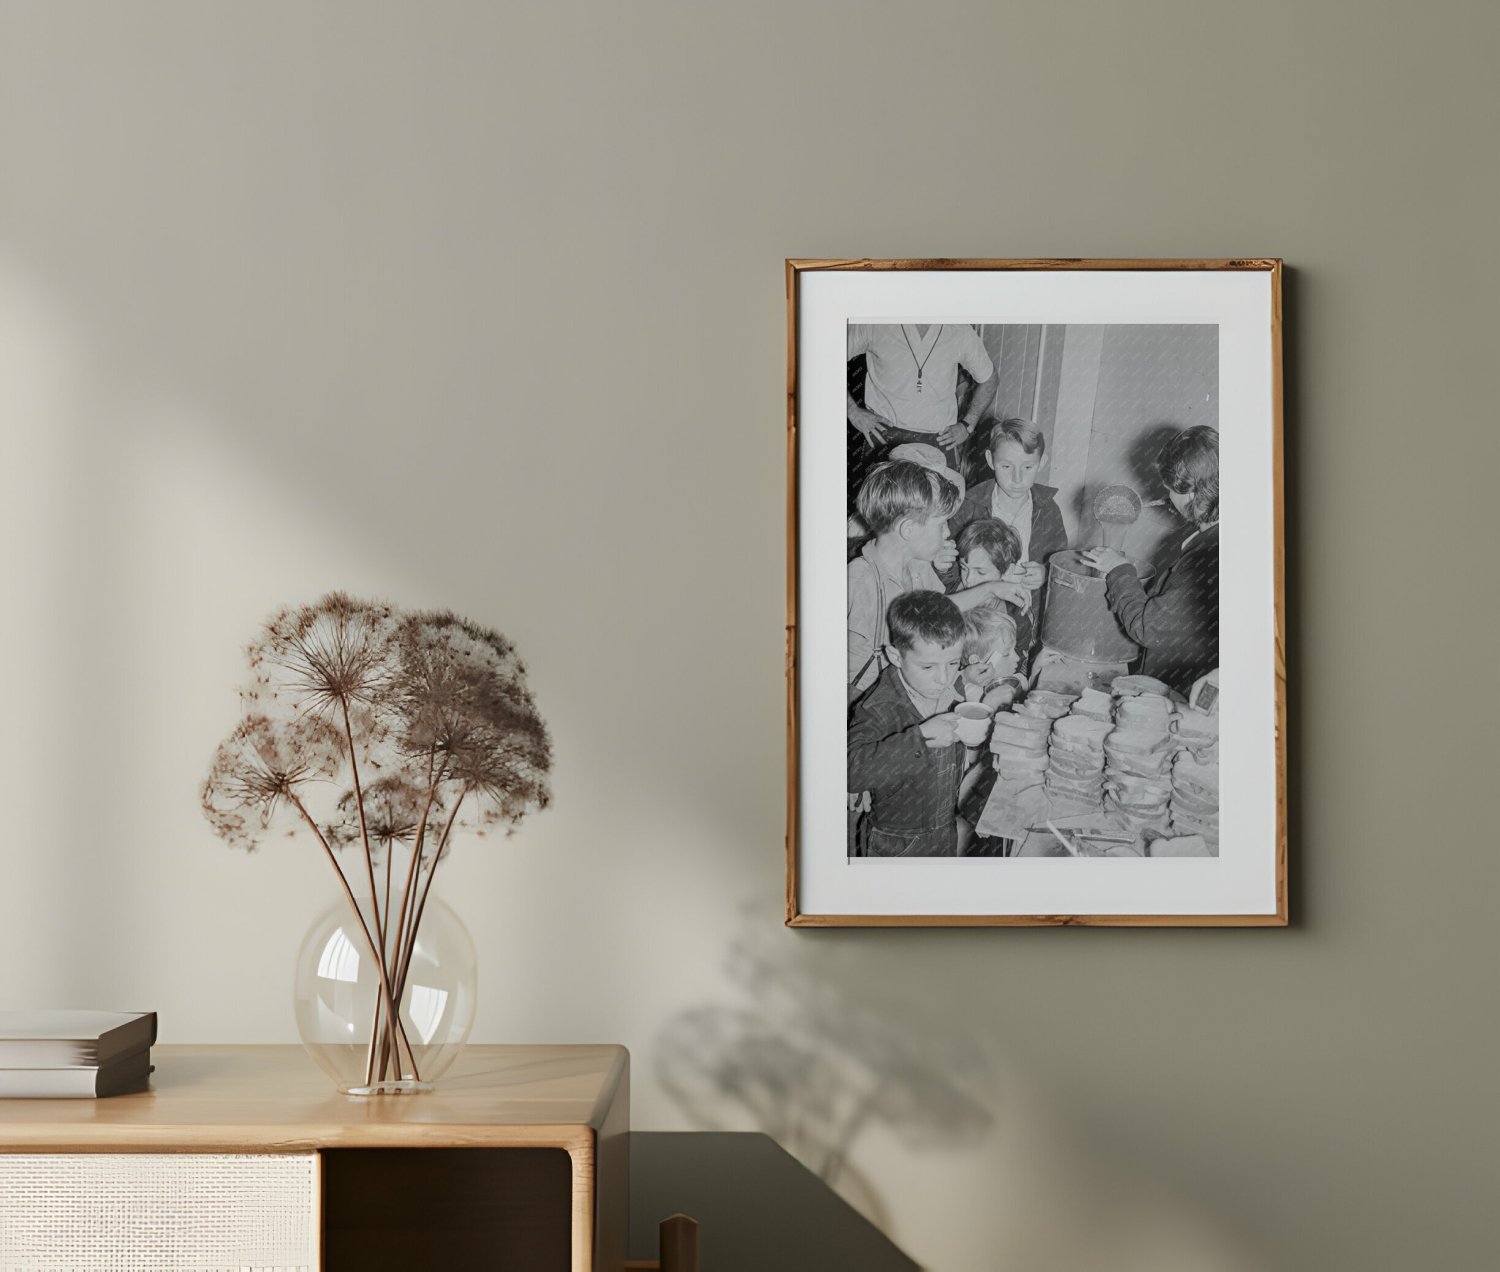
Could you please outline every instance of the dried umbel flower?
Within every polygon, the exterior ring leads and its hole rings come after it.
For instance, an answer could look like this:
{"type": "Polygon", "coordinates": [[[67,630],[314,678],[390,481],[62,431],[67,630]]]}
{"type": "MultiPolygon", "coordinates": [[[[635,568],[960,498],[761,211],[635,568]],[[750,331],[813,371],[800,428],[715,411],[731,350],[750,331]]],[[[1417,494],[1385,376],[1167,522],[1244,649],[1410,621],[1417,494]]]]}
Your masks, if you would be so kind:
{"type": "Polygon", "coordinates": [[[245,718],[218,749],[201,793],[203,811],[219,835],[233,846],[254,851],[280,812],[301,805],[301,790],[313,781],[334,779],[344,762],[344,736],[328,722],[314,717],[275,721],[260,713],[245,718]]]}
{"type": "Polygon", "coordinates": [[[253,678],[243,694],[247,717],[219,750],[203,791],[203,809],[214,829],[229,843],[253,849],[278,815],[289,807],[325,854],[378,962],[385,1004],[370,1038],[369,1073],[402,1066],[402,1047],[415,1070],[397,1011],[432,880],[457,830],[483,834],[488,827],[514,828],[528,811],[548,806],[551,746],[514,646],[501,635],[445,611],[403,614],[388,606],[333,592],[311,605],[281,609],[247,650],[253,678]],[[354,889],[363,887],[371,896],[368,923],[354,889]],[[360,869],[341,865],[354,847],[360,869]],[[383,887],[378,885],[373,864],[383,858],[383,887]],[[391,857],[405,851],[405,865],[393,871],[391,857]]]}
{"type": "Polygon", "coordinates": [[[514,825],[532,808],[545,808],[551,798],[546,779],[551,757],[550,739],[524,680],[525,670],[511,643],[498,634],[445,612],[408,615],[397,632],[398,670],[393,679],[394,699],[402,722],[401,743],[410,754],[434,754],[445,775],[470,798],[468,826],[514,825]]]}
{"type": "MultiPolygon", "coordinates": [[[[410,845],[416,839],[419,826],[425,825],[424,838],[429,845],[437,845],[444,822],[444,807],[439,796],[434,796],[429,803],[429,792],[419,783],[402,772],[377,778],[362,789],[367,834],[377,859],[395,845],[410,845]]],[[[354,792],[348,789],[338,801],[334,820],[324,830],[330,842],[336,849],[360,842],[359,814],[354,792]]]]}
{"type": "Polygon", "coordinates": [[[402,724],[402,741],[413,755],[433,750],[447,754],[462,746],[475,729],[484,724],[487,701],[502,697],[514,686],[519,686],[524,672],[509,642],[449,613],[421,613],[404,616],[397,629],[395,643],[396,662],[399,670],[392,683],[391,703],[402,724]]]}
{"type": "Polygon", "coordinates": [[[395,618],[391,606],[361,601],[335,591],[313,605],[282,609],[267,622],[261,636],[247,650],[253,678],[245,696],[249,702],[269,714],[280,708],[335,717],[359,707],[376,705],[389,679],[395,618]]]}

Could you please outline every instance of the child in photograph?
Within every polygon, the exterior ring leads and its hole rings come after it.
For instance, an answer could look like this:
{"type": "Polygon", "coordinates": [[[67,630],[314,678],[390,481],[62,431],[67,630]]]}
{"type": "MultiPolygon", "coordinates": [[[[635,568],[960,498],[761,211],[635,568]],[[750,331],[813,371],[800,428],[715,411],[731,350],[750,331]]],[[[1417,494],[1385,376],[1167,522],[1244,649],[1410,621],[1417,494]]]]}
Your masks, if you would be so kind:
{"type": "MultiPolygon", "coordinates": [[[[941,453],[929,446],[902,448],[916,457],[890,461],[874,469],[862,484],[856,501],[858,515],[871,537],[847,566],[847,675],[851,700],[877,681],[889,638],[885,615],[894,599],[907,591],[945,592],[938,570],[952,567],[958,553],[946,525],[960,501],[961,480],[943,464],[941,453]]],[[[997,598],[1014,602],[1024,599],[1025,587],[1013,581],[988,580],[953,593],[950,599],[961,611],[997,598]]]]}
{"type": "MultiPolygon", "coordinates": [[[[966,492],[965,479],[957,472],[948,466],[942,451],[935,446],[917,443],[907,443],[893,448],[887,457],[888,461],[906,461],[916,463],[926,468],[955,488],[954,507],[961,503],[966,492]]],[[[858,511],[858,491],[847,521],[846,530],[848,542],[847,560],[853,560],[872,537],[858,511]]],[[[951,590],[952,578],[942,572],[945,590],[951,590]]]]}
{"type": "Polygon", "coordinates": [[[1018,625],[1005,602],[993,602],[969,611],[964,616],[963,668],[960,674],[959,692],[969,701],[980,701],[997,708],[1009,705],[1024,692],[1026,681],[1020,669],[1020,652],[1017,647],[1018,625]]]}
{"type": "Polygon", "coordinates": [[[1030,421],[1010,416],[994,424],[983,449],[984,461],[994,477],[974,484],[948,523],[951,532],[957,536],[971,522],[984,518],[997,519],[1014,530],[1020,543],[1020,561],[1028,564],[1024,580],[1032,595],[1031,616],[1036,629],[1040,629],[1040,606],[1046,578],[1045,564],[1050,556],[1068,547],[1067,535],[1054,488],[1036,482],[1046,459],[1045,437],[1030,421]]]}
{"type": "MultiPolygon", "coordinates": [[[[1021,548],[1018,535],[1010,526],[994,518],[985,517],[971,522],[962,529],[957,538],[958,566],[958,585],[962,590],[993,581],[1027,584],[1026,568],[1021,562],[1021,548]]],[[[1032,647],[1033,625],[1029,611],[1031,594],[1028,588],[1024,593],[1026,604],[1021,606],[1007,605],[1006,611],[1015,620],[1017,649],[1025,656],[1032,647]]]]}
{"type": "MultiPolygon", "coordinates": [[[[1018,673],[1017,627],[1004,604],[998,602],[976,608],[964,614],[963,668],[960,675],[960,690],[965,698],[998,709],[1011,705],[1025,691],[1025,680],[1018,673]]],[[[959,792],[958,855],[969,855],[978,845],[974,830],[997,777],[988,749],[967,750],[959,792]]]]}
{"type": "Polygon", "coordinates": [[[892,601],[886,619],[889,635],[885,666],[874,686],[851,709],[847,748],[849,792],[871,794],[864,853],[876,857],[957,856],[957,804],[965,748],[957,737],[952,709],[959,696],[956,685],[963,656],[965,626],[963,614],[952,600],[936,591],[909,591],[892,601]]]}

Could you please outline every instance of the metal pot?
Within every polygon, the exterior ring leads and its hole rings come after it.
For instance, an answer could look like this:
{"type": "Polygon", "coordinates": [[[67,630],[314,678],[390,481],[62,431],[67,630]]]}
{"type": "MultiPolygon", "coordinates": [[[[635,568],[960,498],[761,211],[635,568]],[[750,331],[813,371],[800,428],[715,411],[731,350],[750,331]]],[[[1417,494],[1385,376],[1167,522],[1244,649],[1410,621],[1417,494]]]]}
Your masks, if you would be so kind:
{"type": "MultiPolygon", "coordinates": [[[[1092,662],[1127,663],[1140,656],[1140,648],[1126,636],[1107,605],[1105,577],[1084,563],[1081,551],[1071,550],[1054,554],[1050,559],[1041,638],[1042,645],[1071,657],[1092,662]]],[[[1143,579],[1149,577],[1151,570],[1140,562],[1132,562],[1143,579]]]]}

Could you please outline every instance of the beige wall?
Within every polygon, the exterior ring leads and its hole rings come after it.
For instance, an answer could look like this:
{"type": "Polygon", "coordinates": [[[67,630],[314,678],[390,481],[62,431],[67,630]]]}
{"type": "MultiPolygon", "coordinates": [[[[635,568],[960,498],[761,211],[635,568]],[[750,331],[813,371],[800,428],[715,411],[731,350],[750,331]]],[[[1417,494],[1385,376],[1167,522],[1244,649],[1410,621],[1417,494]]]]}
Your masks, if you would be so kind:
{"type": "Polygon", "coordinates": [[[619,1039],[634,1049],[637,1124],[664,1129],[757,1113],[815,1159],[848,1117],[814,1113],[817,1078],[876,1111],[850,1145],[840,1184],[919,1259],[942,1269],[1235,1267],[1241,1238],[1275,1268],[1479,1268],[1493,1255],[1496,853],[1485,799],[1497,748],[1484,646],[1495,618],[1488,506],[1495,477],[1496,9],[1492,4],[969,4],[349,3],[0,5],[0,550],[3,567],[0,891],[0,1000],[158,1008],[165,1040],[291,1040],[291,952],[331,889],[311,851],[291,841],[246,859],[215,842],[196,812],[196,782],[234,711],[240,645],[271,607],[333,586],[467,612],[518,640],[557,738],[556,806],[508,843],[456,850],[446,890],[473,929],[485,968],[479,1039],[619,1039]],[[1291,264],[1287,313],[1295,925],[1288,931],[789,932],[781,928],[784,256],[1283,255],[1291,264]],[[715,1095],[717,1068],[746,1033],[764,1044],[741,1097],[715,1095]]]}

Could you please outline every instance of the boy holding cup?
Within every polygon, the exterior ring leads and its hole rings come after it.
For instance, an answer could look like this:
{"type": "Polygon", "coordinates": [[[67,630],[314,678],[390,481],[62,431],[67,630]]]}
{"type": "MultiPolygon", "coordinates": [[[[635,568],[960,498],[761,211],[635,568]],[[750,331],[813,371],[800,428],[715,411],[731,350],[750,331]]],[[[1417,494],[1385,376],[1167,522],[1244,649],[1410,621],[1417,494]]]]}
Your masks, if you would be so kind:
{"type": "Polygon", "coordinates": [[[965,632],[963,613],[952,600],[936,591],[917,590],[904,593],[891,602],[887,614],[886,664],[872,688],[852,707],[848,735],[848,790],[853,793],[868,791],[871,799],[866,855],[885,857],[957,856],[957,803],[965,749],[953,707],[959,696],[956,685],[962,660],[965,632]]]}

